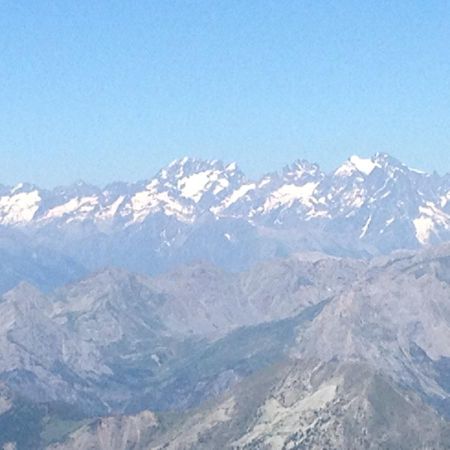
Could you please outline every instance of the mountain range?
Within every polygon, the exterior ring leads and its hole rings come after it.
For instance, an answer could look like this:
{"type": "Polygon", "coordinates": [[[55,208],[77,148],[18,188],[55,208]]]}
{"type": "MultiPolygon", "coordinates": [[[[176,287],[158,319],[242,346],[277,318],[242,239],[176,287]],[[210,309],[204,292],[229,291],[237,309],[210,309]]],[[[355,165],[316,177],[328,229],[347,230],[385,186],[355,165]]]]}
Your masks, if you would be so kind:
{"type": "Polygon", "coordinates": [[[114,266],[141,273],[153,274],[162,273],[180,264],[204,261],[209,261],[227,270],[241,271],[266,258],[286,256],[299,251],[317,251],[331,255],[366,258],[402,249],[415,249],[450,240],[450,175],[429,174],[412,169],[386,154],[376,154],[371,158],[351,157],[333,172],[324,174],[316,164],[300,160],[278,172],[267,174],[257,180],[249,180],[235,164],[186,158],[175,161],[148,180],[135,183],[116,182],[101,188],[80,182],[69,186],[47,190],[28,184],[0,188],[0,264],[3,268],[0,280],[0,290],[4,292],[24,278],[46,291],[104,267],[114,266]]]}
{"type": "Polygon", "coordinates": [[[131,449],[291,449],[310,448],[437,449],[450,447],[450,384],[448,372],[450,357],[450,246],[446,244],[419,251],[402,251],[365,260],[304,252],[261,262],[249,270],[233,274],[208,263],[181,267],[169,273],[151,277],[118,269],[106,269],[45,294],[24,281],[0,298],[0,445],[6,448],[126,450],[131,449]]]}
{"type": "Polygon", "coordinates": [[[450,186],[450,175],[427,174],[410,168],[386,154],[378,154],[369,159],[354,156],[330,174],[323,173],[317,165],[301,161],[255,181],[248,180],[235,164],[184,158],[169,165],[150,180],[133,184],[114,183],[102,189],[82,183],[46,191],[27,184],[0,188],[0,450],[193,450],[406,449],[450,449],[450,186]]]}

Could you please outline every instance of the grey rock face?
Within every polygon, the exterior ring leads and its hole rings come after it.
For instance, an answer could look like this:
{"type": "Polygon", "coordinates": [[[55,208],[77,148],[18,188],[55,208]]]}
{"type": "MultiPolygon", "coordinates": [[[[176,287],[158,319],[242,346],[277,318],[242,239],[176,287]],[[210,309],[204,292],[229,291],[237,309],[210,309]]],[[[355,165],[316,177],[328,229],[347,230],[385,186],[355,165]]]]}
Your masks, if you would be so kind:
{"type": "MultiPolygon", "coordinates": [[[[443,420],[415,394],[404,389],[368,366],[355,363],[324,363],[311,362],[291,362],[273,367],[270,371],[261,372],[238,385],[224,397],[199,409],[172,419],[170,426],[151,427],[143,428],[152,434],[149,442],[137,448],[183,450],[222,448],[237,450],[261,449],[270,450],[307,448],[316,449],[408,449],[447,448],[450,435],[449,423],[443,420]]],[[[75,433],[67,442],[74,444],[75,433]]],[[[75,446],[66,448],[80,448],[75,446]]]]}
{"type": "MultiPolygon", "coordinates": [[[[298,358],[318,357],[327,362],[334,359],[364,361],[389,374],[400,383],[420,392],[429,399],[447,399],[449,386],[442,382],[439,370],[439,363],[448,360],[450,333],[449,285],[447,279],[449,260],[448,245],[440,248],[430,249],[425,252],[379,259],[372,262],[363,276],[325,308],[309,329],[299,333],[296,347],[293,351],[298,358]]],[[[441,406],[447,403],[442,401],[441,406]]]]}
{"type": "MultiPolygon", "coordinates": [[[[163,276],[152,278],[115,269],[108,269],[46,295],[24,282],[4,295],[0,302],[0,378],[7,380],[12,389],[35,401],[43,402],[60,401],[77,404],[86,410],[105,412],[139,408],[145,397],[152,407],[194,402],[203,395],[192,394],[193,385],[183,386],[183,373],[189,370],[190,359],[200,357],[212,342],[227,338],[228,334],[240,328],[289,318],[320,303],[327,271],[339,274],[332,266],[347,264],[346,277],[353,279],[357,271],[354,263],[325,258],[317,261],[301,261],[295,258],[273,261],[272,268],[278,288],[273,290],[270,271],[259,267],[245,274],[230,274],[210,265],[200,264],[183,268],[163,276]],[[167,390],[180,388],[180,395],[164,399],[163,383],[167,390]],[[323,264],[325,270],[316,272],[317,264],[323,264]]],[[[201,381],[202,373],[192,372],[192,383],[207,383],[212,391],[225,389],[236,375],[222,367],[201,381]]],[[[326,289],[328,296],[340,290],[339,278],[330,279],[326,289]]],[[[226,339],[211,356],[213,362],[221,359],[220,350],[228,345],[226,339]]]]}
{"type": "MultiPolygon", "coordinates": [[[[301,292],[303,301],[311,293],[325,300],[326,287],[335,285],[321,309],[307,323],[279,322],[281,329],[293,331],[282,338],[285,346],[281,351],[285,356],[254,372],[248,377],[241,377],[211,403],[206,403],[194,413],[179,416],[173,427],[155,432],[150,448],[191,449],[224,448],[236,449],[323,448],[395,448],[404,449],[447,448],[450,444],[449,408],[446,399],[450,392],[447,374],[450,343],[450,316],[448,312],[450,252],[447,245],[418,252],[404,252],[366,262],[326,258],[306,257],[269,263],[250,274],[242,275],[243,289],[257,297],[260,311],[285,317],[295,317],[296,295],[289,296],[291,290],[301,292]],[[284,294],[276,297],[277,287],[284,294]]],[[[268,334],[274,339],[280,329],[272,328],[268,334]]],[[[196,279],[191,273],[187,279],[196,279]]],[[[252,304],[252,295],[246,296],[252,304]]]]}
{"type": "MultiPolygon", "coordinates": [[[[3,295],[0,301],[0,377],[6,389],[0,389],[0,424],[28,420],[33,438],[39,448],[92,448],[185,449],[374,448],[442,449],[450,447],[450,384],[448,374],[450,355],[450,246],[446,244],[418,251],[401,251],[367,260],[339,258],[316,253],[303,253],[266,261],[243,273],[230,273],[206,263],[184,266],[167,274],[151,277],[118,269],[106,269],[45,295],[26,283],[3,295]],[[69,408],[80,412],[75,418],[60,415],[69,408]]],[[[0,444],[19,442],[16,435],[6,434],[0,444]]]]}
{"type": "Polygon", "coordinates": [[[156,416],[147,410],[135,416],[128,416],[103,418],[82,427],[70,436],[65,442],[51,445],[48,448],[52,450],[127,450],[133,448],[144,448],[149,442],[151,438],[153,430],[159,425],[156,416]]]}

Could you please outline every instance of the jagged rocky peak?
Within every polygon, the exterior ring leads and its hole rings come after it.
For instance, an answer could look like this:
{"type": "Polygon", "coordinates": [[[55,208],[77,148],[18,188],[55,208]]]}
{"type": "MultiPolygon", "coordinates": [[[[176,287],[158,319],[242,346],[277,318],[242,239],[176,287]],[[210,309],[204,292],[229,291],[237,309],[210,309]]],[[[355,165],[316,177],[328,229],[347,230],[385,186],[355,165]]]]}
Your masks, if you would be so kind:
{"type": "Polygon", "coordinates": [[[34,217],[39,208],[42,198],[42,192],[34,185],[26,183],[20,183],[15,186],[4,193],[0,198],[0,224],[7,225],[14,225],[18,223],[23,223],[30,222],[34,217]]]}
{"type": "Polygon", "coordinates": [[[64,198],[68,198],[85,196],[96,195],[100,194],[101,190],[100,188],[92,184],[86,182],[82,180],[79,180],[67,186],[58,186],[53,189],[53,194],[64,198]]]}
{"type": "Polygon", "coordinates": [[[133,278],[137,277],[137,275],[129,272],[122,268],[110,266],[95,272],[90,275],[82,280],[81,283],[85,285],[94,284],[107,286],[111,286],[115,283],[125,282],[133,278]]]}
{"type": "MultiPolygon", "coordinates": [[[[335,247],[334,241],[339,240],[337,253],[350,242],[356,242],[364,237],[366,243],[376,246],[368,253],[384,252],[399,248],[411,248],[433,240],[439,243],[450,236],[449,177],[431,176],[410,168],[385,153],[378,153],[369,158],[353,155],[332,173],[324,173],[317,164],[300,159],[278,171],[267,174],[258,180],[248,180],[235,163],[186,157],[172,162],[150,179],[136,183],[113,183],[102,189],[82,183],[47,191],[21,185],[0,196],[0,224],[33,231],[45,228],[75,229],[80,225],[112,235],[117,232],[129,237],[128,228],[153,223],[152,236],[146,235],[145,242],[152,242],[148,251],[160,252],[154,257],[161,258],[161,248],[171,258],[175,249],[190,243],[188,236],[193,228],[213,219],[220,225],[222,219],[242,220],[249,226],[274,228],[281,224],[298,232],[300,224],[321,222],[317,229],[304,229],[304,242],[317,242],[313,248],[335,247]],[[180,229],[186,225],[192,227],[184,233],[180,229]],[[168,232],[173,238],[167,239],[168,232]]],[[[197,253],[197,249],[183,249],[183,254],[197,253]]],[[[257,239],[267,242],[268,236],[266,232],[257,239]]],[[[103,265],[117,264],[105,257],[103,265]]],[[[212,244],[217,252],[221,251],[218,243],[212,244]]]]}
{"type": "Polygon", "coordinates": [[[291,165],[285,166],[282,171],[283,177],[286,179],[291,179],[316,178],[320,178],[324,176],[323,172],[320,170],[320,166],[315,163],[311,163],[306,160],[297,160],[291,165]]]}
{"type": "Polygon", "coordinates": [[[322,175],[319,164],[309,162],[305,159],[298,159],[290,165],[284,167],[283,173],[288,173],[297,174],[297,176],[301,176],[305,174],[312,175],[322,175]]]}
{"type": "Polygon", "coordinates": [[[368,177],[370,175],[377,169],[381,169],[384,171],[392,172],[396,170],[410,170],[407,166],[395,158],[385,153],[377,152],[371,157],[361,157],[357,155],[353,155],[343,164],[337,168],[334,174],[340,176],[350,176],[356,174],[360,176],[368,177]]]}
{"type": "Polygon", "coordinates": [[[22,302],[27,301],[34,301],[43,297],[42,293],[37,287],[30,283],[25,281],[21,281],[17,286],[7,292],[3,296],[3,300],[13,302],[18,301],[22,302]]]}
{"type": "Polygon", "coordinates": [[[110,196],[127,195],[135,191],[138,187],[140,188],[144,187],[145,182],[132,183],[130,182],[117,181],[112,183],[108,183],[105,187],[103,191],[106,196],[110,196]]]}
{"type": "Polygon", "coordinates": [[[387,153],[383,152],[378,152],[373,155],[371,159],[374,163],[375,164],[380,167],[392,166],[403,167],[408,167],[396,158],[393,157],[387,153]]]}
{"type": "Polygon", "coordinates": [[[20,182],[12,186],[4,185],[0,185],[0,196],[21,196],[32,193],[37,192],[44,192],[44,190],[35,185],[31,183],[24,182],[20,182]]]}
{"type": "Polygon", "coordinates": [[[10,188],[10,193],[11,195],[15,195],[23,193],[28,193],[32,192],[36,190],[40,190],[37,186],[31,183],[25,183],[21,182],[10,188]]]}
{"type": "Polygon", "coordinates": [[[160,170],[154,179],[151,180],[147,187],[150,189],[159,191],[166,190],[171,191],[173,194],[194,202],[199,203],[206,198],[211,202],[213,195],[218,199],[223,198],[225,194],[237,188],[245,179],[244,175],[238,168],[236,163],[225,164],[221,161],[217,160],[203,160],[195,158],[184,157],[184,158],[171,162],[167,167],[160,170]]]}
{"type": "Polygon", "coordinates": [[[156,176],[156,178],[163,179],[169,179],[173,178],[178,179],[201,172],[210,171],[225,172],[229,174],[240,172],[235,162],[227,164],[220,160],[206,160],[188,156],[174,160],[166,167],[160,170],[156,176]]]}
{"type": "Polygon", "coordinates": [[[360,158],[359,156],[353,155],[346,161],[335,170],[334,175],[339,176],[350,176],[356,173],[364,175],[369,175],[373,169],[374,165],[371,159],[365,158],[360,158]]]}
{"type": "Polygon", "coordinates": [[[125,291],[131,294],[137,286],[142,287],[150,282],[145,275],[140,275],[132,273],[120,268],[114,267],[109,267],[96,272],[78,282],[66,286],[58,291],[58,297],[65,296],[73,298],[80,298],[92,296],[101,299],[125,291]]]}

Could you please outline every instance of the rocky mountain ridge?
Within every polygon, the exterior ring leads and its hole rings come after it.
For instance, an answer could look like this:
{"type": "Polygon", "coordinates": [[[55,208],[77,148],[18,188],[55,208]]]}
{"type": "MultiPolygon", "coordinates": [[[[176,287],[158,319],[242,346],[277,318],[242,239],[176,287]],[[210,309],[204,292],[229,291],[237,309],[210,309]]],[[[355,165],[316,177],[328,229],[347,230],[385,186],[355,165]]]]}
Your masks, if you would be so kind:
{"type": "Polygon", "coordinates": [[[169,274],[150,277],[115,269],[104,270],[45,295],[25,283],[0,297],[0,407],[0,444],[15,442],[19,448],[27,448],[29,441],[40,442],[36,448],[74,449],[89,448],[146,449],[227,449],[366,448],[444,449],[450,445],[450,382],[448,377],[450,338],[450,310],[448,306],[450,278],[450,248],[448,244],[419,251],[401,251],[367,260],[340,258],[314,253],[303,253],[264,262],[244,273],[229,273],[207,263],[180,268],[169,274]],[[11,423],[27,422],[28,435],[14,435],[11,423]]]}
{"type": "Polygon", "coordinates": [[[401,249],[416,249],[450,240],[450,176],[424,173],[410,168],[386,154],[377,154],[370,158],[352,157],[333,172],[325,173],[315,164],[304,161],[298,161],[279,172],[268,174],[256,181],[248,180],[235,164],[186,158],[173,162],[149,180],[136,183],[114,183],[102,188],[80,183],[48,191],[24,184],[11,188],[3,187],[0,193],[0,264],[4,269],[0,277],[0,289],[3,293],[23,279],[47,290],[78,278],[87,273],[111,266],[148,274],[164,273],[179,265],[207,261],[231,271],[243,271],[263,260],[303,251],[316,251],[330,255],[367,258],[401,249]],[[55,267],[54,260],[63,261],[55,267]]]}
{"type": "Polygon", "coordinates": [[[206,161],[187,157],[173,162],[149,180],[136,183],[113,183],[102,189],[82,182],[66,187],[44,190],[32,185],[22,183],[12,188],[2,187],[0,194],[0,225],[27,227],[28,226],[43,227],[50,224],[65,225],[88,222],[107,230],[111,227],[129,227],[159,213],[190,225],[210,214],[217,218],[240,218],[256,224],[287,226],[293,221],[302,222],[317,221],[326,222],[356,216],[358,209],[365,209],[363,224],[359,219],[358,224],[361,239],[373,232],[384,233],[402,219],[413,224],[416,240],[424,245],[448,226],[448,201],[450,197],[450,177],[413,170],[386,154],[376,154],[371,159],[352,156],[333,172],[326,174],[316,165],[302,159],[278,172],[265,175],[258,181],[248,180],[235,163],[225,164],[219,161],[206,161]],[[381,221],[371,213],[381,209],[382,205],[389,206],[392,214],[381,229],[381,221]],[[406,206],[403,217],[398,214],[402,206],[406,206]]]}

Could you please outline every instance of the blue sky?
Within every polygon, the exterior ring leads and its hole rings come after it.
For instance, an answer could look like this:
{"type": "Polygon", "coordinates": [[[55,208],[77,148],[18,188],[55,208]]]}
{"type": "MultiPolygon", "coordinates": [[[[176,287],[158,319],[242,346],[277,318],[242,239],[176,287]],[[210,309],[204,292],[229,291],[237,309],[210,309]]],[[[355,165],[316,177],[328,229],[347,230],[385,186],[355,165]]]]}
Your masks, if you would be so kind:
{"type": "Polygon", "coordinates": [[[331,169],[352,154],[370,155],[378,151],[387,152],[415,167],[442,172],[450,171],[450,2],[427,0],[369,1],[198,0],[44,1],[2,0],[0,6],[0,184],[27,180],[47,187],[80,179],[102,184],[115,179],[134,180],[146,178],[173,159],[186,155],[236,161],[251,177],[275,169],[301,157],[320,163],[324,169],[331,169]]]}

